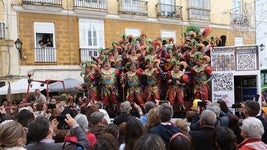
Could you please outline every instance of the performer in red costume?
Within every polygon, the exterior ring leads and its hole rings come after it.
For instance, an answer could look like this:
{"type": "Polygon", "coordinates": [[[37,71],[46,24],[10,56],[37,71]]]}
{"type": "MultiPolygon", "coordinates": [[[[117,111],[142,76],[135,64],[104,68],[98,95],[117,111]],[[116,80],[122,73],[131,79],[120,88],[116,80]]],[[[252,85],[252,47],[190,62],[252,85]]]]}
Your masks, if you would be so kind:
{"type": "Polygon", "coordinates": [[[144,77],[145,75],[146,81],[144,91],[144,96],[147,102],[148,101],[154,101],[156,99],[160,99],[159,82],[160,73],[163,71],[159,68],[159,61],[161,60],[153,60],[152,57],[148,56],[145,59],[146,67],[145,71],[143,73],[144,77]]]}
{"type": "Polygon", "coordinates": [[[99,70],[101,78],[101,95],[103,102],[104,106],[108,106],[112,105],[112,106],[115,112],[117,109],[118,102],[117,98],[118,94],[117,85],[117,77],[120,76],[119,70],[115,69],[116,68],[111,68],[111,65],[107,58],[104,60],[103,61],[103,67],[99,70]]]}
{"type": "Polygon", "coordinates": [[[76,87],[76,89],[80,90],[84,90],[86,96],[88,100],[94,103],[99,100],[99,93],[98,89],[99,85],[98,85],[100,81],[100,76],[98,72],[97,71],[97,65],[92,61],[86,63],[84,72],[81,73],[82,76],[83,74],[84,82],[84,83],[76,87]]]}
{"type": "Polygon", "coordinates": [[[184,100],[185,90],[184,86],[188,81],[188,75],[186,74],[181,70],[181,66],[183,66],[182,68],[186,68],[188,66],[186,62],[184,61],[178,62],[180,63],[175,62],[173,69],[170,71],[168,71],[167,77],[169,85],[167,96],[169,101],[171,105],[175,105],[173,104],[175,103],[179,105],[179,108],[184,107],[184,100]]]}
{"type": "Polygon", "coordinates": [[[143,71],[140,67],[137,71],[136,66],[136,64],[134,63],[128,62],[126,65],[126,67],[128,71],[122,75],[121,82],[123,83],[122,85],[123,89],[126,85],[126,89],[127,93],[126,98],[130,103],[134,103],[135,101],[138,105],[142,106],[144,105],[144,101],[142,96],[142,92],[140,78],[142,74],[143,71]]]}
{"type": "MultiPolygon", "coordinates": [[[[198,52],[196,52],[195,57],[195,61],[196,65],[191,69],[191,72],[193,76],[194,92],[194,99],[209,100],[209,95],[210,93],[208,84],[211,80],[212,74],[212,67],[206,63],[203,63],[204,59],[202,53],[198,52]]],[[[207,57],[209,56],[204,56],[207,57]]]]}

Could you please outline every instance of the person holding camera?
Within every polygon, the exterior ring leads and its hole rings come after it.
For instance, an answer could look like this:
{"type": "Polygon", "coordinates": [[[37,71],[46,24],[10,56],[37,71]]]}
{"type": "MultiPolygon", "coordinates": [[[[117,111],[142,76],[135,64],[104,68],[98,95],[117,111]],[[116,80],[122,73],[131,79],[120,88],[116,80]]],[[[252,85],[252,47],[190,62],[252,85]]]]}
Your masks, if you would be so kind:
{"type": "Polygon", "coordinates": [[[193,116],[190,128],[190,130],[198,130],[200,127],[200,115],[201,115],[203,110],[210,110],[216,114],[216,117],[217,121],[215,125],[216,126],[221,126],[228,127],[229,123],[229,119],[227,115],[222,111],[221,110],[217,102],[211,103],[210,101],[206,100],[207,101],[202,101],[198,102],[198,105],[194,112],[197,114],[193,115],[193,116]]]}
{"type": "MultiPolygon", "coordinates": [[[[56,129],[57,131],[57,126],[59,123],[56,118],[52,120],[51,124],[48,119],[44,117],[37,117],[35,120],[30,123],[28,130],[29,136],[32,143],[28,144],[26,148],[28,150],[61,150],[64,145],[64,142],[60,143],[55,143],[55,140],[53,139],[55,132],[56,129]]],[[[80,145],[85,149],[89,149],[89,143],[86,137],[85,133],[82,129],[72,117],[68,114],[67,113],[65,121],[71,129],[70,128],[70,133],[71,133],[77,136],[79,145],[80,145]]]]}

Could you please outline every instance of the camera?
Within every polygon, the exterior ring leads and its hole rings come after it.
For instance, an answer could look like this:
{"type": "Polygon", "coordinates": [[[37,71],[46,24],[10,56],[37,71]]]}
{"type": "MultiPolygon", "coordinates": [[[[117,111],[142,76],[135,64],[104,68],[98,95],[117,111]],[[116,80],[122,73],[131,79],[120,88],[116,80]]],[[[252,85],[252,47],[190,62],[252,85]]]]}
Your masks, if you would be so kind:
{"type": "Polygon", "coordinates": [[[56,104],[47,104],[47,109],[55,109],[56,108],[56,104]]]}
{"type": "Polygon", "coordinates": [[[232,108],[242,108],[242,105],[239,103],[235,104],[232,104],[232,108]]]}
{"type": "Polygon", "coordinates": [[[206,102],[202,101],[200,102],[198,102],[198,106],[201,107],[205,107],[206,106],[206,102]]]}
{"type": "Polygon", "coordinates": [[[255,101],[259,102],[258,101],[260,96],[259,94],[255,94],[254,98],[255,96],[255,101]]]}
{"type": "Polygon", "coordinates": [[[70,129],[70,128],[65,121],[66,115],[58,115],[60,116],[56,116],[56,118],[59,123],[57,127],[59,129],[64,129],[62,130],[66,129],[70,129]]]}

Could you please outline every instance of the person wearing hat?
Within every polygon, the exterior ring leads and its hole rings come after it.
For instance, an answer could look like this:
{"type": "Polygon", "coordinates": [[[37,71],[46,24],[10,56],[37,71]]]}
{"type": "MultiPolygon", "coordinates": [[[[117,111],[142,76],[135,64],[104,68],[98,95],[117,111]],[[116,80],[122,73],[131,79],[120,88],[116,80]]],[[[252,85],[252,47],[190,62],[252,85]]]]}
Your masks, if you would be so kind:
{"type": "MultiPolygon", "coordinates": [[[[74,119],[79,125],[83,130],[84,131],[89,142],[90,143],[88,143],[91,150],[93,147],[96,142],[96,138],[95,134],[94,134],[89,131],[88,124],[88,120],[86,116],[87,115],[81,114],[83,113],[78,113],[75,117],[74,119]]],[[[70,142],[77,143],[78,139],[77,136],[73,135],[71,135],[67,134],[64,139],[66,141],[70,142]]]]}
{"type": "Polygon", "coordinates": [[[119,70],[116,69],[111,67],[111,65],[108,59],[107,58],[103,60],[103,65],[99,71],[100,72],[101,84],[101,95],[103,99],[102,99],[104,106],[104,107],[111,106],[112,106],[114,112],[116,112],[117,111],[118,97],[117,81],[117,77],[120,76],[119,70]]]}
{"type": "Polygon", "coordinates": [[[123,56],[119,55],[119,51],[121,51],[121,47],[119,46],[118,46],[114,47],[114,48],[109,51],[111,51],[111,55],[109,55],[109,59],[112,63],[113,61],[113,67],[117,69],[121,69],[122,65],[122,57],[123,56]]]}
{"type": "Polygon", "coordinates": [[[126,95],[126,99],[130,102],[132,103],[136,102],[137,104],[142,106],[144,105],[144,101],[142,96],[141,85],[140,79],[143,72],[143,70],[139,69],[138,71],[136,68],[136,64],[134,63],[128,62],[126,65],[127,70],[128,70],[123,76],[121,80],[125,82],[122,82],[122,86],[123,88],[126,87],[126,91],[127,91],[126,95]]]}
{"type": "Polygon", "coordinates": [[[162,71],[159,66],[160,60],[158,59],[154,60],[150,57],[148,56],[145,58],[146,68],[143,73],[144,77],[145,75],[146,81],[144,91],[144,96],[147,102],[148,101],[154,101],[156,99],[160,99],[159,84],[159,78],[162,71]]]}
{"type": "Polygon", "coordinates": [[[90,61],[85,63],[84,70],[81,74],[81,77],[82,75],[84,79],[84,83],[83,83],[79,86],[76,87],[77,90],[84,90],[86,94],[85,96],[88,97],[89,100],[94,101],[98,101],[99,99],[99,91],[97,90],[98,84],[100,80],[100,76],[97,70],[98,69],[96,63],[92,61],[90,61]]]}
{"type": "Polygon", "coordinates": [[[178,104],[179,108],[178,112],[179,111],[183,111],[181,110],[184,109],[184,100],[185,90],[184,86],[188,81],[188,75],[181,71],[182,67],[183,69],[187,68],[187,63],[183,61],[179,62],[174,62],[174,66],[172,70],[167,72],[167,79],[169,84],[167,97],[171,105],[178,104]]]}
{"type": "Polygon", "coordinates": [[[211,66],[203,63],[204,57],[203,59],[203,54],[200,52],[196,52],[195,55],[195,61],[196,65],[193,67],[192,67],[191,71],[193,83],[194,89],[194,99],[210,100],[209,99],[209,93],[210,93],[209,89],[208,84],[211,80],[212,74],[212,70],[211,66]]]}

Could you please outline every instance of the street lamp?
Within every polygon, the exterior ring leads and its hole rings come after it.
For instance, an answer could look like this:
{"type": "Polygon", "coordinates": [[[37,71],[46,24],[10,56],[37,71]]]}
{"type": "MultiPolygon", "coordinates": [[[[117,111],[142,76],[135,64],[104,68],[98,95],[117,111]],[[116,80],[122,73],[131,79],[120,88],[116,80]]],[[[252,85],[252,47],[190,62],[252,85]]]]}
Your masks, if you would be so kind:
{"type": "Polygon", "coordinates": [[[17,39],[14,43],[16,47],[16,48],[19,52],[20,57],[22,60],[22,47],[23,43],[19,40],[21,39],[17,39]]]}
{"type": "Polygon", "coordinates": [[[265,47],[265,46],[262,42],[260,45],[260,51],[263,51],[265,47]]]}

